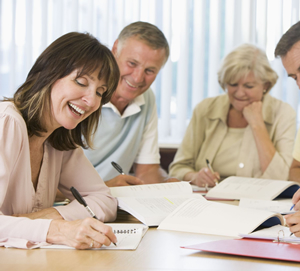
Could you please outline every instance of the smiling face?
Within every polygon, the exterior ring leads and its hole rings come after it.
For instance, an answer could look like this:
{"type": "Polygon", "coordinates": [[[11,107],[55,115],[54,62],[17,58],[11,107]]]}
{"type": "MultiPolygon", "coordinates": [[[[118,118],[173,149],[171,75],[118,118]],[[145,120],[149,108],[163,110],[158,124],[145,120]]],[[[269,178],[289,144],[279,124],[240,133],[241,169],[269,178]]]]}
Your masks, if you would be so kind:
{"type": "Polygon", "coordinates": [[[291,49],[287,52],[286,56],[282,57],[282,62],[288,74],[288,76],[293,78],[296,82],[300,90],[300,41],[299,41],[293,45],[291,49]]]}
{"type": "Polygon", "coordinates": [[[158,73],[165,61],[165,49],[153,49],[143,42],[133,37],[125,40],[122,44],[118,44],[118,39],[115,43],[112,51],[117,61],[120,71],[120,80],[116,92],[113,97],[112,103],[119,101],[127,103],[127,104],[146,91],[155,79],[158,73]],[[121,49],[117,47],[121,45],[121,49]]]}
{"type": "Polygon", "coordinates": [[[50,132],[62,126],[67,129],[73,129],[82,121],[99,108],[103,94],[107,89],[105,81],[97,78],[99,72],[98,70],[91,74],[82,75],[78,77],[78,70],[74,70],[72,73],[56,81],[53,86],[51,91],[52,121],[47,121],[47,131],[50,132]]]}
{"type": "Polygon", "coordinates": [[[227,91],[231,105],[237,111],[242,112],[244,108],[245,107],[255,101],[261,101],[263,96],[263,93],[265,89],[265,84],[263,83],[259,80],[255,78],[253,73],[251,71],[247,76],[243,77],[237,82],[226,84],[227,91]]]}

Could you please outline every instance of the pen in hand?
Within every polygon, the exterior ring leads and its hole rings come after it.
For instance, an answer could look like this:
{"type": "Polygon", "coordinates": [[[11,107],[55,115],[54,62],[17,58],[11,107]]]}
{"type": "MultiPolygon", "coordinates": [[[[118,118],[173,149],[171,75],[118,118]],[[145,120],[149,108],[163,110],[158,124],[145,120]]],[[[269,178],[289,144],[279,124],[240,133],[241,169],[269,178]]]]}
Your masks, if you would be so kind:
{"type": "Polygon", "coordinates": [[[77,188],[71,187],[70,189],[73,195],[78,202],[84,206],[91,215],[94,218],[98,220],[99,220],[94,213],[87,204],[83,197],[80,194],[76,189],[77,188]]]}
{"type": "MultiPolygon", "coordinates": [[[[206,161],[207,166],[213,175],[215,173],[210,164],[209,160],[207,158],[206,161]]],[[[215,181],[217,185],[219,182],[217,178],[215,180],[217,181],[215,181]]]]}
{"type": "MultiPolygon", "coordinates": [[[[85,207],[91,215],[92,217],[98,220],[99,220],[92,210],[91,209],[87,204],[83,197],[80,194],[75,187],[71,187],[70,190],[77,201],[85,207]]],[[[116,243],[113,242],[114,245],[117,246],[116,243]]]]}
{"type": "Polygon", "coordinates": [[[111,163],[112,165],[120,174],[125,175],[120,165],[113,161],[111,163]]]}
{"type": "Polygon", "coordinates": [[[292,210],[295,206],[295,205],[294,203],[290,209],[291,212],[292,210]]]}

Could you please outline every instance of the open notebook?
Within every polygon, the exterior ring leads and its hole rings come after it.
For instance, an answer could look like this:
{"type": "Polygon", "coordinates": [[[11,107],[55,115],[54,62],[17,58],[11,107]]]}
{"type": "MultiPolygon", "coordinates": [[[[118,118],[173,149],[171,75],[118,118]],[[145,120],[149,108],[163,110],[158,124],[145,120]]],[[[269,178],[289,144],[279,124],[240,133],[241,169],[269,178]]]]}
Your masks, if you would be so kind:
{"type": "Polygon", "coordinates": [[[275,200],[263,200],[257,199],[241,198],[239,204],[240,207],[256,209],[274,212],[275,213],[286,214],[295,213],[294,209],[290,210],[293,204],[291,199],[284,199],[273,201],[275,200]]]}
{"type": "Polygon", "coordinates": [[[250,233],[257,229],[259,226],[268,227],[279,224],[284,225],[284,219],[282,215],[266,211],[250,209],[222,203],[208,201],[203,198],[192,198],[186,201],[178,207],[161,222],[158,229],[163,230],[168,230],[188,232],[217,235],[226,236],[238,237],[240,233],[250,233]]]}
{"type": "Polygon", "coordinates": [[[224,199],[235,199],[239,200],[242,198],[247,198],[267,200],[272,200],[276,198],[291,198],[294,194],[299,188],[299,184],[295,182],[282,180],[270,180],[266,179],[252,178],[232,176],[225,179],[217,185],[209,190],[206,195],[207,199],[215,198],[224,199]]]}
{"type": "MultiPolygon", "coordinates": [[[[142,224],[137,224],[117,223],[107,224],[109,223],[105,224],[108,225],[112,227],[115,234],[117,238],[117,247],[112,244],[109,246],[103,246],[100,248],[94,248],[90,250],[105,250],[109,249],[116,250],[135,250],[138,246],[148,229],[148,227],[142,224]]],[[[75,249],[73,248],[68,246],[62,245],[54,245],[48,244],[50,245],[45,245],[40,247],[41,248],[52,249],[75,249]]]]}
{"type": "Polygon", "coordinates": [[[184,202],[191,198],[204,198],[199,194],[194,194],[190,184],[186,182],[172,182],[170,183],[164,183],[144,185],[125,186],[117,187],[111,187],[110,190],[112,195],[117,198],[119,207],[129,213],[148,226],[158,226],[162,220],[184,202]]]}

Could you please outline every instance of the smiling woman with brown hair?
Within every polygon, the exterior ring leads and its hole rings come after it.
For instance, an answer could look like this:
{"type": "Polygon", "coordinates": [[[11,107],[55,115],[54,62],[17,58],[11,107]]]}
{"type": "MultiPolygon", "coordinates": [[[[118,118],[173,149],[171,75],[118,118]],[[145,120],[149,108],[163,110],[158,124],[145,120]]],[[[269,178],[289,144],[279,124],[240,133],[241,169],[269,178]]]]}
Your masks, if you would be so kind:
{"type": "Polygon", "coordinates": [[[291,106],[269,95],[270,90],[276,83],[278,76],[271,67],[265,54],[262,50],[251,44],[245,44],[238,47],[226,56],[218,73],[219,84],[225,90],[226,94],[204,100],[196,106],[191,120],[185,135],[172,164],[170,166],[170,175],[199,186],[214,186],[216,180],[231,176],[239,176],[272,179],[287,179],[290,165],[292,160],[292,153],[296,124],[296,115],[291,106]],[[210,160],[214,173],[206,166],[206,159],[210,160]]]}
{"type": "Polygon", "coordinates": [[[85,156],[81,147],[90,147],[92,134],[96,130],[101,110],[101,106],[109,101],[118,84],[119,74],[118,66],[111,52],[95,38],[88,34],[73,32],[60,37],[55,41],[38,57],[25,82],[17,91],[12,99],[7,99],[0,104],[0,238],[18,238],[36,242],[46,241],[51,243],[68,245],[80,249],[109,245],[111,241],[116,243],[116,238],[110,227],[106,226],[102,222],[115,220],[116,214],[117,202],[112,196],[101,178],[85,156]],[[70,191],[72,185],[77,188],[100,221],[89,217],[86,211],[74,198],[70,191]],[[57,188],[68,198],[73,200],[69,205],[52,208],[57,188]]]}

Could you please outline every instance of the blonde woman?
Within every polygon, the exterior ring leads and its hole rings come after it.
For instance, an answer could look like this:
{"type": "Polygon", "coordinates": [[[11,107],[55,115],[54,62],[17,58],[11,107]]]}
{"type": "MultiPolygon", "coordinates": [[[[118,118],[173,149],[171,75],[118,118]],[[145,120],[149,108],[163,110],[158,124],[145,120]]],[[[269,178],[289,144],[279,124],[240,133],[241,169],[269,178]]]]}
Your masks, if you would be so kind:
{"type": "Polygon", "coordinates": [[[199,186],[214,186],[217,180],[230,176],[239,176],[287,180],[290,165],[292,161],[292,152],[296,126],[296,115],[291,106],[273,97],[268,94],[277,81],[278,76],[271,67],[264,51],[251,44],[243,44],[226,56],[218,73],[219,84],[226,93],[212,98],[208,98],[199,103],[194,110],[193,115],[183,140],[170,167],[170,175],[199,186]],[[207,167],[206,158],[210,161],[214,173],[207,167]]]}

